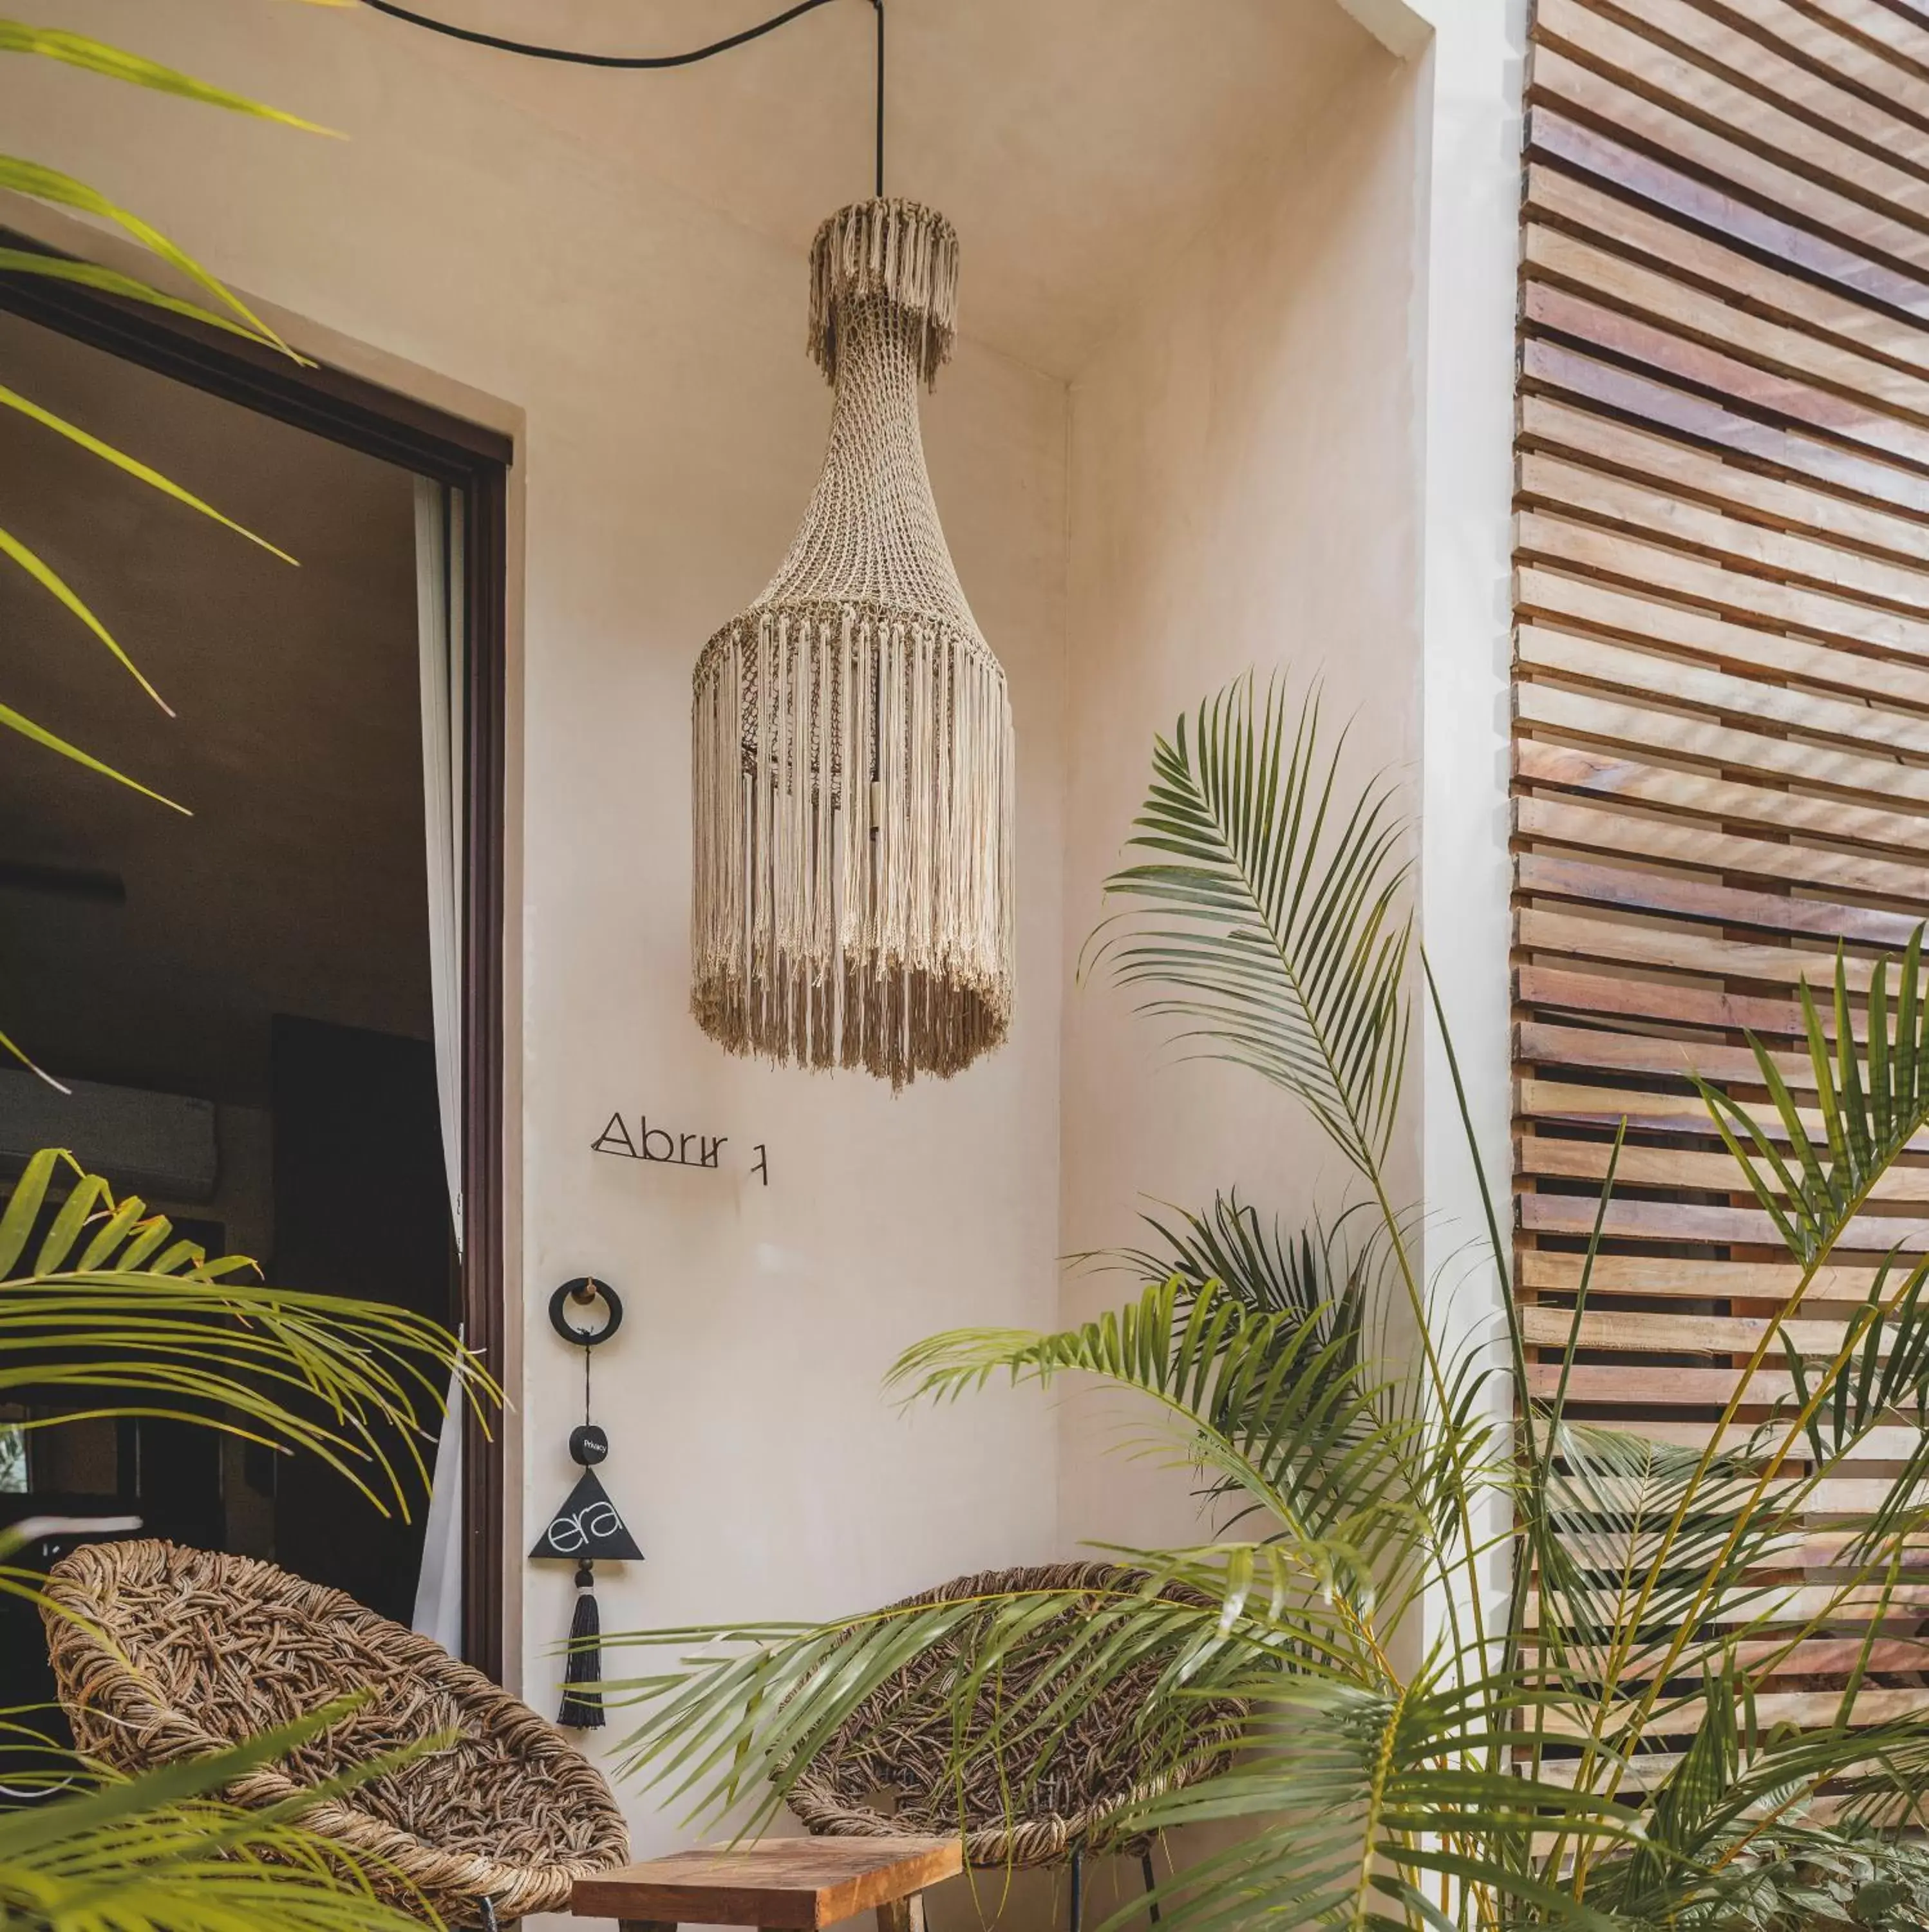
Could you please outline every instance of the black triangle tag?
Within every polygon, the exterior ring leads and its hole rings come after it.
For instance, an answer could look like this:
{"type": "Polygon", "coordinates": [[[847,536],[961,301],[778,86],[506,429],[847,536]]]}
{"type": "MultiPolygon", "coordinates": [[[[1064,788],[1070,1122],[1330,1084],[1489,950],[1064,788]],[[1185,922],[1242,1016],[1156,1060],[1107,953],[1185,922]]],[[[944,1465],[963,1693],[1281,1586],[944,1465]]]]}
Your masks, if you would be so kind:
{"type": "Polygon", "coordinates": [[[529,1553],[532,1558],[558,1558],[570,1560],[642,1560],[643,1555],[593,1470],[586,1470],[529,1553]]]}

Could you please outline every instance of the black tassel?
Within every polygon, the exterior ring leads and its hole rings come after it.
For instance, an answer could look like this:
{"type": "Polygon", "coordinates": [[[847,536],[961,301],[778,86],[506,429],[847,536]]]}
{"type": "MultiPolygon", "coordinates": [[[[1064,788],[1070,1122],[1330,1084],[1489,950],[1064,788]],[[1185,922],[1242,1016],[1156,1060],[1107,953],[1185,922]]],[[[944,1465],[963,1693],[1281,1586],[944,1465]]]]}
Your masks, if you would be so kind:
{"type": "Polygon", "coordinates": [[[586,1560],[577,1569],[574,1581],[578,1591],[571,1634],[571,1646],[565,1666],[565,1690],[557,1721],[561,1726],[575,1729],[600,1728],[606,1723],[601,1692],[600,1612],[593,1591],[593,1566],[586,1560]]]}

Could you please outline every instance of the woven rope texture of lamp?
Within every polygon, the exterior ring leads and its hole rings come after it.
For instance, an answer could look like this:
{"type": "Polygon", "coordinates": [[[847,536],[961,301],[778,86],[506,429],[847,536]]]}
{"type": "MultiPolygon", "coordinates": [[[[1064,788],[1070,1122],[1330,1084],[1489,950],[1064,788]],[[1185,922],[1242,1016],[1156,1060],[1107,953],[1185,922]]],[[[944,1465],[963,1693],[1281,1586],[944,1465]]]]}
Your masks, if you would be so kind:
{"type": "Polygon", "coordinates": [[[920,1073],[954,1074],[1006,1039],[1012,1006],[1014,746],[1006,681],[966,601],[936,514],[922,448],[916,392],[948,358],[955,333],[958,243],[949,222],[917,203],[881,198],[848,206],[823,224],[813,245],[810,350],[834,386],[824,468],[789,555],[759,598],[710,639],[694,674],[693,1011],[704,1030],[731,1050],[817,1068],[861,1068],[900,1086],[920,1073]]]}

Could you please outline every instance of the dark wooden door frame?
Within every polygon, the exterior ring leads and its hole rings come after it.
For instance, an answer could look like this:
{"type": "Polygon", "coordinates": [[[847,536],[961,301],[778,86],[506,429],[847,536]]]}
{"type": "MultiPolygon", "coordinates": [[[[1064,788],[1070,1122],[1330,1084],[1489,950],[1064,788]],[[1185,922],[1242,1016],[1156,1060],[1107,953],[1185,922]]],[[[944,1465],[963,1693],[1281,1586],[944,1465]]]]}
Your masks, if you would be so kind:
{"type": "MultiPolygon", "coordinates": [[[[462,490],[464,508],[466,824],[463,960],[464,1006],[463,1187],[466,1240],[460,1287],[469,1342],[499,1376],[505,1367],[503,968],[508,471],[515,453],[508,436],[326,364],[307,365],[196,322],[46,278],[0,273],[0,308],[180,381],[462,490]]],[[[487,1430],[469,1416],[464,1442],[463,1549],[464,1655],[499,1682],[503,1671],[505,1459],[500,1420],[487,1430]]],[[[31,238],[0,229],[0,244],[51,253],[31,238]]]]}

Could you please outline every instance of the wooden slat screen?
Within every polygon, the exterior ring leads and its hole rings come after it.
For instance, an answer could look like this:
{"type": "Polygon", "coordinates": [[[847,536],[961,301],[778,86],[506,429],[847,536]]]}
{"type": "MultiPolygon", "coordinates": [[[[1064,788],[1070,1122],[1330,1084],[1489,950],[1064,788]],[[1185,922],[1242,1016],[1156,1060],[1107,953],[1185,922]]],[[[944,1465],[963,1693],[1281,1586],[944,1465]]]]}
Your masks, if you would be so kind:
{"type": "MultiPolygon", "coordinates": [[[[1571,1390],[1583,1414],[1619,1417],[1673,1440],[1703,1441],[1770,1313],[1796,1276],[1682,1074],[1688,1065],[1758,1100],[1744,1028],[1780,1048],[1800,1092],[1796,982],[1829,980],[1838,940],[1855,963],[1903,941],[1929,910],[1929,0],[1538,0],[1528,74],[1517,470],[1514,996],[1518,1291],[1541,1388],[1551,1390],[1614,1126],[1630,1129],[1571,1390]]],[[[1929,1247],[1929,1144],[1880,1190],[1794,1326],[1803,1348],[1828,1347],[1892,1242],[1929,1247]]],[[[1859,1640],[1847,1627],[1805,1646],[1759,1714],[1763,1720],[1826,1717],[1859,1640]]],[[[1913,1617],[1877,1648],[1860,1717],[1929,1701],[1913,1617]]],[[[1787,1583],[1794,1593],[1823,1580],[1842,1526],[1880,1487],[1855,1475],[1834,1481],[1787,1583]]],[[[1788,1387],[1780,1371],[1758,1378],[1765,1397],[1788,1387]]],[[[1929,1583],[1907,1591],[1929,1620],[1929,1583]]],[[[1874,1445],[1900,1455],[1913,1430],[1874,1445]]]]}

